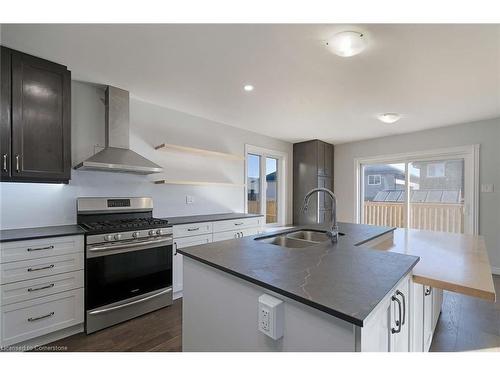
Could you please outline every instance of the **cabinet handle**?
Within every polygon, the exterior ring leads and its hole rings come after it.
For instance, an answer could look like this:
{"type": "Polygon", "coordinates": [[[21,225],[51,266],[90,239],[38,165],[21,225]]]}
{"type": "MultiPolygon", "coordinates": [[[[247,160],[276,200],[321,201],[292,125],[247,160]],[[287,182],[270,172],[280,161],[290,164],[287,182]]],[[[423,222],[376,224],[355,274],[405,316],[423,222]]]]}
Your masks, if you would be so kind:
{"type": "Polygon", "coordinates": [[[196,231],[200,229],[199,227],[195,228],[188,228],[187,231],[191,232],[192,231],[196,231]]]}
{"type": "Polygon", "coordinates": [[[8,172],[7,165],[7,159],[8,155],[7,154],[3,154],[3,170],[4,172],[8,172]]]}
{"type": "Polygon", "coordinates": [[[430,286],[426,287],[425,288],[424,295],[427,296],[429,296],[430,295],[432,291],[432,287],[430,286]]]}
{"type": "Polygon", "coordinates": [[[26,270],[29,272],[38,271],[48,269],[54,268],[54,264],[51,264],[51,265],[43,267],[37,268],[31,268],[31,267],[26,270]]]}
{"type": "Polygon", "coordinates": [[[33,318],[28,318],[27,320],[28,322],[32,322],[42,319],[50,317],[54,315],[55,313],[56,312],[51,312],[51,313],[41,316],[33,318]]]}
{"type": "Polygon", "coordinates": [[[55,284],[53,283],[45,286],[44,286],[36,288],[28,288],[27,290],[28,292],[32,292],[46,289],[49,289],[55,286],[55,284]]]}
{"type": "Polygon", "coordinates": [[[395,323],[397,327],[397,329],[393,328],[391,328],[391,333],[393,334],[402,332],[401,331],[401,323],[402,309],[401,302],[396,296],[392,296],[391,300],[394,301],[396,301],[398,304],[398,315],[399,319],[395,321],[395,323]]]}
{"type": "Polygon", "coordinates": [[[242,222],[238,222],[240,223],[234,223],[235,226],[239,226],[245,224],[242,222]]]}
{"type": "Polygon", "coordinates": [[[18,155],[15,156],[16,164],[16,172],[19,172],[20,170],[20,156],[18,155]]]}
{"type": "Polygon", "coordinates": [[[403,315],[401,325],[405,325],[406,311],[406,305],[405,296],[401,291],[397,290],[396,293],[397,295],[401,295],[402,296],[403,306],[403,315]]]}
{"type": "Polygon", "coordinates": [[[174,256],[177,255],[177,243],[175,242],[173,243],[174,251],[174,256]]]}
{"type": "Polygon", "coordinates": [[[34,251],[45,250],[52,249],[55,247],[52,245],[49,246],[37,248],[28,248],[27,251],[29,252],[34,251]]]}

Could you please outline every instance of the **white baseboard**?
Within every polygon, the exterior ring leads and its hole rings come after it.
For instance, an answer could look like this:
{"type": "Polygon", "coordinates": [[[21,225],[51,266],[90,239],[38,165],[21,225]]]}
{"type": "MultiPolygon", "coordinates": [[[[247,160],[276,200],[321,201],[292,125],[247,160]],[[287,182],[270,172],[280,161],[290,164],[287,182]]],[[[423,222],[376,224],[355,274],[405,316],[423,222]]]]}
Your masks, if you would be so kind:
{"type": "Polygon", "coordinates": [[[182,295],[182,291],[176,291],[178,292],[174,292],[173,295],[173,300],[175,300],[179,298],[182,298],[183,294],[182,295]]]}
{"type": "Polygon", "coordinates": [[[492,274],[499,275],[500,275],[500,267],[493,267],[492,265],[491,270],[492,268],[492,274]]]}

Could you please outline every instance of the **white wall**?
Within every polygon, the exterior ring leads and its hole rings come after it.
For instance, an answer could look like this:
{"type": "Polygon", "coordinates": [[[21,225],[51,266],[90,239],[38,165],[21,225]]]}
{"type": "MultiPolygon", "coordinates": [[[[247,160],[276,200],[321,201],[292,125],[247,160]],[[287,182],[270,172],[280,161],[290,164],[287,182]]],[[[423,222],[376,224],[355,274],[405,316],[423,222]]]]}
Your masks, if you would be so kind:
{"type": "MultiPolygon", "coordinates": [[[[208,157],[202,157],[185,153],[155,151],[153,146],[165,142],[243,155],[245,143],[289,153],[291,166],[292,144],[268,137],[133,99],[130,104],[131,129],[130,134],[131,149],[164,167],[165,174],[144,176],[116,173],[73,170],[69,185],[54,184],[0,183],[0,229],[76,223],[76,198],[83,196],[152,196],[154,201],[154,216],[159,217],[230,212],[244,212],[244,189],[239,187],[168,185],[155,185],[150,181],[163,178],[189,180],[222,181],[244,184],[244,162],[208,157]],[[195,196],[195,203],[187,206],[184,199],[187,194],[195,196]]],[[[104,145],[104,105],[101,99],[105,96],[103,87],[72,81],[72,160],[74,166],[94,153],[94,145],[104,145]]],[[[287,186],[291,186],[291,168],[289,169],[287,186]]],[[[287,210],[287,222],[291,222],[291,210],[287,210]]],[[[286,203],[291,207],[291,190],[286,203]]]]}
{"type": "MultiPolygon", "coordinates": [[[[338,198],[338,214],[339,220],[353,222],[355,218],[356,191],[355,186],[355,169],[354,158],[363,157],[392,154],[449,147],[463,145],[480,144],[480,184],[493,183],[496,190],[492,193],[480,193],[479,217],[480,234],[484,235],[491,263],[500,273],[500,118],[488,120],[418,132],[357,142],[342,144],[335,146],[334,185],[336,194],[338,198]]],[[[393,126],[404,126],[403,122],[393,126]]]]}

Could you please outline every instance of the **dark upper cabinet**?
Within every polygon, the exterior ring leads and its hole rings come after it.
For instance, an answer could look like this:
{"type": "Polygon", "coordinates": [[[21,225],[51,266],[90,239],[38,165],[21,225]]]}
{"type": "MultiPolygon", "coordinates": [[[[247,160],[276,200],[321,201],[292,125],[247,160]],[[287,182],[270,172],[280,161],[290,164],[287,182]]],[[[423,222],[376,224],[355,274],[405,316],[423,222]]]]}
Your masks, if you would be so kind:
{"type": "Polygon", "coordinates": [[[294,224],[305,224],[329,222],[331,218],[332,201],[325,193],[319,193],[312,196],[309,202],[309,209],[305,214],[301,211],[303,200],[308,191],[317,187],[323,187],[333,190],[333,157],[334,146],[319,140],[313,140],[294,144],[293,149],[293,202],[294,224]]]}
{"type": "Polygon", "coordinates": [[[2,181],[10,179],[11,168],[10,161],[11,153],[11,54],[9,50],[1,46],[0,55],[0,126],[0,165],[1,171],[0,176],[2,181]]]}
{"type": "MultiPolygon", "coordinates": [[[[8,156],[10,169],[8,174],[2,175],[2,180],[24,182],[69,182],[71,169],[71,74],[65,66],[51,62],[19,52],[2,48],[2,55],[10,55],[10,81],[10,96],[5,99],[10,101],[11,112],[8,117],[4,108],[4,98],[2,94],[2,133],[4,128],[3,118],[10,117],[10,151],[8,156]]],[[[8,92],[7,82],[5,86],[2,78],[2,92],[8,92]]]]}

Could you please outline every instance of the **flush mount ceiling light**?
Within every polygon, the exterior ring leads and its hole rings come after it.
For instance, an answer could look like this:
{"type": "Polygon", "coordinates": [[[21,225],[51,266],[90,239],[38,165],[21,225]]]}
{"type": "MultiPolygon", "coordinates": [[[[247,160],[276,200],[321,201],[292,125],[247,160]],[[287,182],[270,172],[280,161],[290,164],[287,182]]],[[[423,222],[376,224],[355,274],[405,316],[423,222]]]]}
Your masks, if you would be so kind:
{"type": "Polygon", "coordinates": [[[391,124],[397,122],[401,117],[401,115],[397,113],[385,113],[377,116],[379,120],[385,123],[391,124]]]}
{"type": "Polygon", "coordinates": [[[334,35],[332,39],[325,44],[332,49],[335,54],[342,57],[350,57],[358,54],[362,52],[366,47],[366,37],[362,33],[354,31],[343,31],[345,32],[340,32],[334,35]]]}
{"type": "Polygon", "coordinates": [[[254,90],[254,86],[249,84],[248,84],[243,87],[245,91],[249,92],[254,90]]]}

